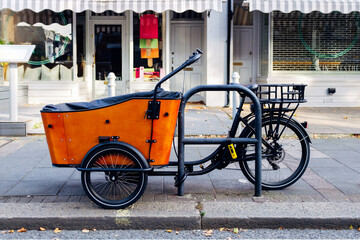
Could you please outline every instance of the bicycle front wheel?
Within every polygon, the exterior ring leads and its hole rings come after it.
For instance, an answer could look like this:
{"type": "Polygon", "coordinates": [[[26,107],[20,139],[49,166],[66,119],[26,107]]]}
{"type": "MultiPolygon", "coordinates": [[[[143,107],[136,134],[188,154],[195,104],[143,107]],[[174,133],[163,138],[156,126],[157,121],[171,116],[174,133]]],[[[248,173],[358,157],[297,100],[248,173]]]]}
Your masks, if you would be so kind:
{"type": "MultiPolygon", "coordinates": [[[[263,189],[273,190],[285,188],[293,184],[302,176],[306,169],[310,158],[310,149],[308,136],[301,127],[294,122],[285,118],[277,119],[278,118],[270,119],[263,119],[262,126],[262,185],[263,189]]],[[[251,159],[251,160],[239,162],[241,170],[247,179],[254,184],[255,182],[255,163],[254,159],[255,149],[255,144],[242,144],[238,150],[244,159],[251,159]]],[[[246,127],[242,132],[240,136],[245,138],[254,137],[255,133],[253,129],[246,127]]]]}
{"type": "Polygon", "coordinates": [[[85,168],[90,169],[103,169],[103,171],[83,171],[81,176],[83,187],[86,193],[91,200],[100,206],[106,208],[114,208],[112,209],[124,208],[136,202],[141,197],[144,192],[146,187],[148,174],[146,172],[134,171],[114,171],[111,169],[122,169],[126,170],[135,169],[141,169],[145,168],[144,164],[136,154],[130,150],[121,146],[104,146],[88,157],[85,163],[85,168]]]}

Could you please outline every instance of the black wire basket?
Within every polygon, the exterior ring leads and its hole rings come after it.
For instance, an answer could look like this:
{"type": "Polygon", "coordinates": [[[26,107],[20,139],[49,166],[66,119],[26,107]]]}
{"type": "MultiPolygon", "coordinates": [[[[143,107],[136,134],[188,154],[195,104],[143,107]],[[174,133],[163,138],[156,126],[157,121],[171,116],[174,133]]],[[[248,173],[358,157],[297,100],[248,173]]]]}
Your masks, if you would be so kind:
{"type": "Polygon", "coordinates": [[[262,84],[261,86],[260,84],[256,93],[261,103],[304,103],[307,101],[304,97],[305,87],[308,85],[302,84],[262,84]]]}

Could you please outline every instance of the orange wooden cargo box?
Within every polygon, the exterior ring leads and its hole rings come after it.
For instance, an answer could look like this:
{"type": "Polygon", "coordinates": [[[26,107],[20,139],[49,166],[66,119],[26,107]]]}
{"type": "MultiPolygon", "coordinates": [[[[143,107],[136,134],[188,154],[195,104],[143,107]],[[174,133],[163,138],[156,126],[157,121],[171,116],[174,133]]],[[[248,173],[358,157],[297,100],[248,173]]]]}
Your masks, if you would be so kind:
{"type": "MultiPolygon", "coordinates": [[[[114,137],[119,137],[118,141],[125,142],[132,145],[140,151],[146,159],[149,159],[149,151],[150,145],[147,141],[151,139],[151,130],[152,120],[146,117],[149,101],[152,101],[153,91],[150,91],[107,98],[90,102],[68,103],[45,106],[41,112],[43,122],[52,162],[55,165],[79,165],[90,149],[99,144],[99,138],[104,139],[114,137]]],[[[157,99],[160,103],[159,119],[153,120],[153,140],[157,141],[152,144],[150,156],[152,161],[150,165],[164,165],[168,164],[177,118],[181,97],[181,93],[160,90],[157,94],[157,99]]]]}

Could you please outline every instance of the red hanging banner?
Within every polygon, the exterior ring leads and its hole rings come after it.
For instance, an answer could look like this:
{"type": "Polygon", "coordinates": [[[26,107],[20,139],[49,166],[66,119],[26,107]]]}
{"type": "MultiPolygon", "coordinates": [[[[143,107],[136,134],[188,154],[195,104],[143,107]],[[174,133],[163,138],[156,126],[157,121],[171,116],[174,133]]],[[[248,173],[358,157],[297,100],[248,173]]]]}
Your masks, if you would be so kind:
{"type": "Polygon", "coordinates": [[[158,19],[155,15],[151,14],[145,14],[141,16],[140,21],[140,39],[157,39],[158,37],[158,19]]]}

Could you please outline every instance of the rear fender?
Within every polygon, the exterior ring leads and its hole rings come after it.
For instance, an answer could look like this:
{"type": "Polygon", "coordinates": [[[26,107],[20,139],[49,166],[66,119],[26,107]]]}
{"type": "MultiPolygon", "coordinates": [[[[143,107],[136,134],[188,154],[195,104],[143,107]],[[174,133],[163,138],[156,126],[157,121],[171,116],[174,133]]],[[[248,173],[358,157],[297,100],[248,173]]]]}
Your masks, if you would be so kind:
{"type": "Polygon", "coordinates": [[[150,168],[149,164],[148,163],[145,158],[138,149],[131,145],[127,143],[118,141],[113,141],[115,142],[111,142],[101,143],[97,145],[90,150],[88,152],[83,159],[81,164],[80,167],[81,168],[85,168],[85,164],[87,159],[91,154],[95,152],[99,149],[103,147],[123,147],[129,150],[134,154],[138,156],[140,161],[144,164],[144,168],[150,168]]]}
{"type": "MultiPolygon", "coordinates": [[[[312,143],[310,136],[304,127],[300,122],[293,118],[290,118],[290,116],[286,115],[281,116],[286,119],[291,119],[289,120],[293,123],[304,132],[305,135],[308,139],[310,144],[311,143],[312,143]]],[[[250,124],[252,126],[254,126],[254,117],[251,116],[249,119],[250,121],[251,119],[250,124]]],[[[274,116],[271,118],[275,119],[279,116],[275,115],[272,115],[274,116]]],[[[269,116],[265,116],[264,119],[266,119],[270,118],[269,116]]]]}
{"type": "MultiPolygon", "coordinates": [[[[293,118],[292,117],[290,121],[291,121],[299,127],[304,133],[308,139],[310,144],[311,143],[312,143],[311,139],[308,133],[304,127],[300,122],[293,118]]],[[[290,117],[286,115],[285,115],[288,119],[290,117]]]]}

